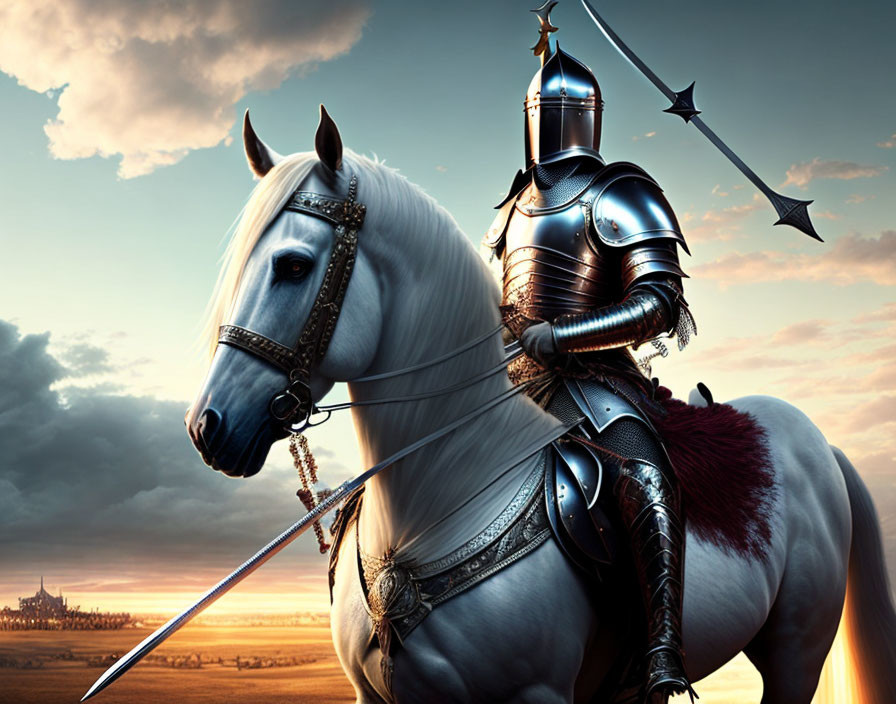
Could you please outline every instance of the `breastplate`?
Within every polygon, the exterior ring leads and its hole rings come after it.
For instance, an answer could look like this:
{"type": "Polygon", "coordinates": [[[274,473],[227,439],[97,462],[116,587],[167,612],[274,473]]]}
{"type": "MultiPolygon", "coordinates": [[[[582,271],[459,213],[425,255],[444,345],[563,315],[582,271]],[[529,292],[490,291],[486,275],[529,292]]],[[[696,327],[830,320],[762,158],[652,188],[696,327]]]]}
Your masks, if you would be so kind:
{"type": "Polygon", "coordinates": [[[618,256],[612,249],[595,243],[590,234],[591,207],[589,202],[581,198],[588,188],[560,205],[549,205],[542,193],[531,184],[519,196],[507,225],[503,263],[503,304],[513,306],[517,313],[529,318],[549,321],[565,313],[586,311],[609,304],[622,295],[618,256]]]}

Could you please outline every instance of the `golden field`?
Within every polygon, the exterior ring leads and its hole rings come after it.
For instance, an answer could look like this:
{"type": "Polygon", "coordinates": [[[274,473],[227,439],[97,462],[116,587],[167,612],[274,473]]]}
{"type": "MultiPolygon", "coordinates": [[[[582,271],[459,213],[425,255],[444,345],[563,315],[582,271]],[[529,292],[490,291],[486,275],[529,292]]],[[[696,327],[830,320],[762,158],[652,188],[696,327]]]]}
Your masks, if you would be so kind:
{"type": "MultiPolygon", "coordinates": [[[[279,626],[192,626],[186,628],[153,653],[156,662],[140,664],[93,699],[99,704],[155,704],[166,701],[187,704],[245,704],[304,703],[325,704],[354,701],[353,691],[343,674],[333,649],[327,625],[279,626]],[[190,657],[204,661],[198,670],[183,666],[190,657]],[[242,665],[239,671],[234,664],[238,655],[242,665]],[[267,667],[245,667],[253,662],[267,667]]],[[[87,660],[126,652],[151,632],[150,628],[113,631],[0,631],[0,663],[18,662],[18,666],[0,667],[0,704],[75,704],[106,667],[87,660]]],[[[745,704],[759,701],[761,694],[760,678],[742,655],[720,671],[697,685],[701,704],[745,704]]]]}
{"type": "MultiPolygon", "coordinates": [[[[195,653],[206,659],[222,659],[225,664],[204,664],[198,669],[141,663],[93,699],[98,704],[156,704],[162,702],[176,702],[185,704],[245,702],[272,704],[284,702],[326,704],[354,701],[353,690],[346,680],[333,650],[327,626],[295,626],[287,627],[241,626],[228,627],[190,626],[179,632],[152,654],[187,658],[195,653]],[[300,659],[304,664],[239,670],[232,664],[238,655],[242,661],[300,659]]],[[[88,666],[86,659],[125,653],[153,630],[146,628],[114,631],[0,631],[0,656],[43,661],[41,668],[0,667],[0,703],[5,704],[74,704],[106,668],[102,665],[88,666]],[[72,652],[74,659],[47,659],[72,652]]]]}

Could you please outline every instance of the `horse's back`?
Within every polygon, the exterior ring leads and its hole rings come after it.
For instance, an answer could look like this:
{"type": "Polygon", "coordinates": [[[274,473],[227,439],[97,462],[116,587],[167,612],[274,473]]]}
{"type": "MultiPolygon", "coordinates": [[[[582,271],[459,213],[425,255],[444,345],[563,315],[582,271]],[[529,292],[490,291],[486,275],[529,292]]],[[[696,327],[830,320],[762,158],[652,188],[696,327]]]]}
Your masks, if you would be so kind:
{"type": "Polygon", "coordinates": [[[834,635],[842,607],[851,534],[851,512],[844,479],[827,440],[807,416],[791,404],[770,396],[748,396],[728,402],[737,410],[752,415],[764,431],[774,480],[764,508],[771,527],[763,558],[741,555],[690,534],[686,560],[685,639],[689,669],[696,678],[708,674],[742,649],[755,655],[758,648],[790,649],[794,657],[794,679],[799,657],[823,658],[834,635]]]}
{"type": "Polygon", "coordinates": [[[780,399],[758,395],[739,398],[730,402],[736,409],[753,415],[764,430],[774,472],[775,490],[772,497],[771,517],[774,522],[770,552],[776,557],[791,560],[803,544],[821,552],[816,557],[828,560],[839,570],[838,560],[848,555],[851,533],[851,515],[849,498],[843,475],[828,441],[817,426],[798,408],[780,399]]]}

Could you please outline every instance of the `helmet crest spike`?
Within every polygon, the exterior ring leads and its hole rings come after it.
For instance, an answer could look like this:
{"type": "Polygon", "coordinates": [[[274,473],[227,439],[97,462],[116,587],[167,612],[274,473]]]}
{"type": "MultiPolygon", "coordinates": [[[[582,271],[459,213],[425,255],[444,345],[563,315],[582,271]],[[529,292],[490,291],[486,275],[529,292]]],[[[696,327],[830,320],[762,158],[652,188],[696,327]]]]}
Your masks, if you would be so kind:
{"type": "Polygon", "coordinates": [[[547,0],[543,5],[530,11],[536,14],[540,22],[539,39],[535,46],[530,47],[535,56],[540,56],[542,67],[551,54],[549,39],[549,34],[558,30],[558,28],[550,23],[550,11],[558,4],[558,0],[547,0]]]}
{"type": "Polygon", "coordinates": [[[600,87],[591,70],[584,64],[560,48],[558,41],[552,53],[548,36],[559,29],[550,22],[550,12],[557,4],[557,0],[549,0],[533,11],[538,16],[540,24],[540,40],[531,50],[541,59],[541,66],[532,79],[524,102],[525,122],[525,152],[526,168],[575,156],[595,159],[603,164],[599,152],[601,129],[601,114],[603,105],[600,87]]]}

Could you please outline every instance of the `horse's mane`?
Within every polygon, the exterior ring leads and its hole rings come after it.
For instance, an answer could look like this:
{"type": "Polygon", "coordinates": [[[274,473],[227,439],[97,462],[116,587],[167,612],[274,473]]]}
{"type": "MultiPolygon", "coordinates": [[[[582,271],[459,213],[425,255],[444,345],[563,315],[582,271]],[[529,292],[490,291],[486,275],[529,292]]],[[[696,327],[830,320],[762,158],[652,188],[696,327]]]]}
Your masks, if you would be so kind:
{"type": "MultiPolygon", "coordinates": [[[[378,356],[384,360],[400,360],[395,369],[433,358],[498,326],[500,295],[496,281],[452,216],[423,190],[380,161],[348,152],[343,154],[344,168],[358,177],[357,199],[367,207],[365,222],[359,234],[359,249],[384,265],[383,272],[403,295],[390,301],[388,335],[380,336],[378,356]]],[[[520,451],[521,444],[554,432],[559,422],[521,395],[491,410],[486,421],[468,424],[431,446],[419,450],[368,484],[365,503],[371,513],[364,520],[361,541],[375,551],[390,545],[402,559],[427,560],[447,554],[487,525],[510,501],[541,458],[537,453],[496,475],[491,474],[520,451]]],[[[228,247],[204,330],[213,350],[219,325],[230,316],[243,270],[257,242],[319,160],[314,152],[289,156],[266,175],[251,194],[228,247]]],[[[495,374],[468,388],[428,402],[368,406],[356,409],[355,426],[363,461],[369,465],[509,389],[508,377],[495,374]]],[[[500,337],[434,367],[369,384],[356,392],[385,399],[415,389],[435,389],[473,376],[494,366],[503,356],[500,337]]]]}
{"type": "MultiPolygon", "coordinates": [[[[289,155],[258,182],[241,212],[222,259],[220,272],[206,311],[202,332],[202,340],[212,355],[217,343],[219,327],[228,317],[238,290],[243,270],[255,246],[270,224],[276,219],[289,197],[307,177],[319,160],[315,152],[303,152],[289,155]]],[[[371,158],[346,150],[343,160],[359,179],[358,200],[369,206],[364,229],[381,233],[435,232],[429,240],[441,247],[440,255],[445,256],[444,246],[457,257],[463,255],[450,244],[456,241],[458,248],[469,248],[469,243],[450,214],[419,187],[375,157],[371,158]],[[379,203],[388,203],[388,208],[376,207],[379,203]]]]}

